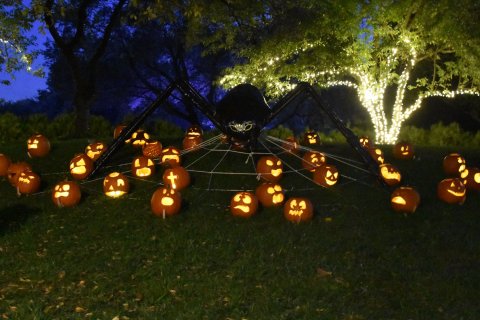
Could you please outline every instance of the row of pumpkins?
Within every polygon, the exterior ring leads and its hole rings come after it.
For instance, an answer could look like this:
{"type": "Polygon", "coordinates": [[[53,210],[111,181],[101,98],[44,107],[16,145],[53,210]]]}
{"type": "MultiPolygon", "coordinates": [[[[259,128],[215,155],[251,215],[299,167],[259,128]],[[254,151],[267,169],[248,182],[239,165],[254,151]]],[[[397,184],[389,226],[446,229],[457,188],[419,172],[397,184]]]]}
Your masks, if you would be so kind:
{"type": "MultiPolygon", "coordinates": [[[[180,191],[190,185],[190,176],[187,170],[181,166],[181,151],[174,147],[163,148],[159,141],[150,140],[149,134],[142,130],[138,130],[126,142],[142,149],[142,155],[134,158],[131,169],[133,175],[137,177],[148,177],[155,172],[154,159],[159,159],[160,164],[165,167],[162,179],[165,186],[156,190],[151,199],[151,207],[154,214],[162,216],[177,214],[181,207],[181,198],[180,191]]],[[[248,192],[237,193],[231,199],[230,208],[233,215],[248,217],[256,212],[259,202],[264,206],[281,206],[285,200],[282,187],[278,183],[283,173],[283,162],[275,155],[261,156],[257,163],[256,170],[263,183],[257,188],[255,194],[248,192]]],[[[464,203],[466,195],[465,187],[480,190],[480,171],[475,168],[466,168],[464,159],[459,154],[452,154],[445,157],[443,164],[447,175],[459,176],[445,179],[438,184],[437,191],[439,198],[448,203],[464,203]]],[[[29,194],[37,192],[40,187],[40,177],[32,171],[30,165],[24,162],[11,163],[7,156],[0,154],[0,176],[6,176],[19,194],[29,194]]],[[[337,183],[339,174],[335,165],[327,164],[325,155],[320,152],[311,150],[304,153],[301,166],[313,174],[313,181],[324,187],[331,187],[337,183]]],[[[106,145],[100,141],[87,146],[84,153],[75,155],[69,164],[70,174],[74,180],[83,180],[92,172],[94,162],[106,149],[106,145]]],[[[396,186],[401,182],[401,174],[393,165],[384,163],[383,152],[370,144],[368,137],[360,137],[360,142],[369,152],[379,165],[379,173],[387,185],[396,186]]],[[[413,213],[419,204],[420,196],[413,187],[399,187],[391,194],[391,205],[396,212],[413,213]]],[[[81,199],[81,189],[75,181],[62,181],[54,187],[52,195],[53,202],[59,207],[76,205],[81,199]]],[[[313,215],[313,207],[311,201],[305,198],[291,198],[284,204],[284,215],[289,220],[298,222],[311,219],[313,215]]],[[[119,197],[129,192],[128,178],[120,172],[112,172],[104,178],[103,187],[105,194],[110,197],[119,197]]],[[[45,136],[38,134],[27,140],[27,152],[30,157],[44,157],[50,152],[50,143],[45,136]]],[[[183,149],[196,149],[203,140],[201,128],[193,125],[187,131],[183,140],[183,149]]],[[[401,142],[394,146],[394,157],[401,159],[412,159],[414,155],[413,148],[409,143],[401,142]]],[[[318,137],[315,132],[307,132],[304,143],[310,145],[319,144],[318,137]]],[[[289,138],[284,146],[289,152],[298,153],[298,145],[295,139],[289,138]]],[[[115,128],[114,137],[119,135],[124,126],[115,128]]]]}

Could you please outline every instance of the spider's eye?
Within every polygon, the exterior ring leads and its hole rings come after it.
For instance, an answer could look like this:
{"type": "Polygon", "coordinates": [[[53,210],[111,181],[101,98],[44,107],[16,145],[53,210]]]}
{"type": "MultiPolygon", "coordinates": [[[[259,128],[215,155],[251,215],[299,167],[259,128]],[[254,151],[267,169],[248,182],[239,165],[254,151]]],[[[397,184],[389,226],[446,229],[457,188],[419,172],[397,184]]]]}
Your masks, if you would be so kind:
{"type": "Polygon", "coordinates": [[[253,125],[253,123],[251,122],[248,122],[244,123],[244,131],[248,131],[252,129],[253,125]]]}

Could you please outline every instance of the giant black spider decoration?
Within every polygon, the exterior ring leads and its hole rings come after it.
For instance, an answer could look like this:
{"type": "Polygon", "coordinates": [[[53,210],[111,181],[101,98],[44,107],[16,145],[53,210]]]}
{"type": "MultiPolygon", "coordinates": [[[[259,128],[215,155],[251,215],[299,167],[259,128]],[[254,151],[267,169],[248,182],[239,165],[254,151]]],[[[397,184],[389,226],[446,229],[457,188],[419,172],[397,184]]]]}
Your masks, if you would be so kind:
{"type": "Polygon", "coordinates": [[[229,143],[239,143],[244,147],[250,150],[254,150],[261,133],[272,120],[283,110],[295,100],[305,94],[309,95],[314,101],[316,106],[322,109],[345,137],[347,141],[358,154],[367,168],[379,181],[383,182],[378,173],[378,165],[368,152],[361,145],[357,136],[345,126],[332,108],[328,106],[319,93],[309,83],[299,83],[294,89],[284,96],[273,106],[269,107],[260,91],[255,87],[249,84],[243,84],[231,89],[218,104],[215,109],[195,90],[191,84],[185,81],[177,81],[170,84],[156,100],[149,106],[131,123],[127,126],[95,163],[95,166],[89,177],[94,175],[120,146],[131,136],[154,110],[167,100],[174,90],[178,90],[223,133],[227,136],[229,143]]]}

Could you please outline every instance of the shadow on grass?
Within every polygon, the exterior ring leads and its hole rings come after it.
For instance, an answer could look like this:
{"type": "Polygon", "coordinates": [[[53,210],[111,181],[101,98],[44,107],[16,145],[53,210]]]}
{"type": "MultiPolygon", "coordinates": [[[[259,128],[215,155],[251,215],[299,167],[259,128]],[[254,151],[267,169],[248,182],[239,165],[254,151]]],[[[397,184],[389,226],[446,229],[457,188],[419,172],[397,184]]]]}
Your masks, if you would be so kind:
{"type": "Polygon", "coordinates": [[[20,204],[15,204],[0,210],[0,236],[18,230],[21,226],[25,224],[29,218],[38,213],[39,209],[30,207],[20,204]]]}

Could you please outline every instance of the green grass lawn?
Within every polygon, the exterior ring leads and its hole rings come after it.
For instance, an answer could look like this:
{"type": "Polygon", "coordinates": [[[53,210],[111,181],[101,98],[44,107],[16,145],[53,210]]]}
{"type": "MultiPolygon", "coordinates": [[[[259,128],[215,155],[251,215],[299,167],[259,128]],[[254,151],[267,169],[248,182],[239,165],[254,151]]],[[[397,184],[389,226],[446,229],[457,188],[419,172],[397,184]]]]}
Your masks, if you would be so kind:
{"type": "MultiPolygon", "coordinates": [[[[215,176],[213,183],[208,175],[192,172],[194,184],[182,193],[185,203],[180,215],[163,220],[153,216],[150,210],[150,198],[161,178],[161,171],[145,181],[131,179],[132,192],[122,199],[107,199],[101,192],[101,180],[82,183],[83,201],[74,208],[56,208],[51,200],[50,188],[65,177],[69,159],[87,145],[85,140],[55,142],[48,158],[28,160],[43,178],[42,193],[19,197],[6,180],[0,180],[0,318],[9,319],[478,319],[480,308],[477,295],[480,289],[480,193],[470,192],[462,206],[445,204],[436,199],[436,185],[442,178],[442,157],[455,149],[418,148],[416,160],[409,161],[394,160],[389,149],[385,147],[386,158],[401,170],[406,183],[414,185],[421,194],[422,204],[413,215],[406,216],[393,212],[389,205],[390,193],[368,177],[360,182],[342,183],[327,191],[292,173],[281,182],[289,195],[309,196],[315,207],[315,217],[310,223],[294,224],[284,219],[282,208],[264,209],[248,220],[232,217],[228,207],[233,192],[204,190],[210,181],[212,188],[255,189],[255,177],[215,176]]],[[[27,160],[25,145],[1,145],[0,152],[16,160],[27,160]]],[[[480,152],[472,150],[459,150],[466,158],[469,165],[480,166],[480,152]]],[[[221,164],[233,171],[245,164],[246,155],[239,155],[221,164]]],[[[326,151],[356,158],[346,146],[332,146],[326,151]]],[[[131,156],[131,150],[125,147],[111,162],[119,163],[131,156]]],[[[207,164],[217,163],[218,154],[213,152],[205,157],[207,164]]],[[[188,154],[186,160],[189,164],[202,155],[188,154]]]]}

